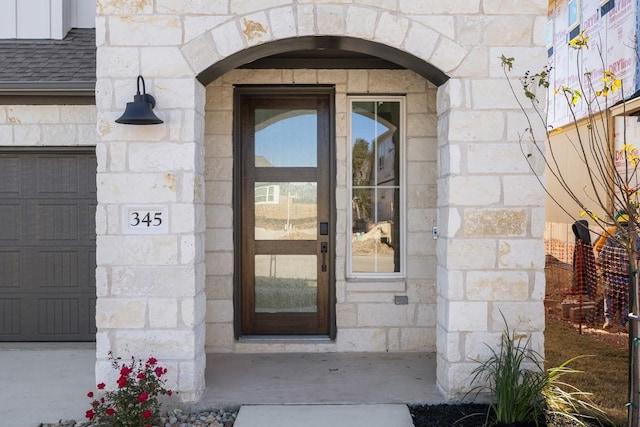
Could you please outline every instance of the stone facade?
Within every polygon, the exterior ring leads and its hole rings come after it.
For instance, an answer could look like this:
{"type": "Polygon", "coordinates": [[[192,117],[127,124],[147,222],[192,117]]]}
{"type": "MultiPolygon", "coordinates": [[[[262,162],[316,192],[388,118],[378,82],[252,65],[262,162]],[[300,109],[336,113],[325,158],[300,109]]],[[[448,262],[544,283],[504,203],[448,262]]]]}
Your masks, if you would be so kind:
{"type": "Polygon", "coordinates": [[[459,397],[468,390],[469,372],[487,351],[485,343],[496,344],[503,327],[501,312],[513,328],[532,335],[534,347],[542,351],[544,276],[544,193],[518,152],[518,132],[522,124],[521,114],[501,76],[500,55],[518,57],[516,74],[545,63],[544,36],[547,3],[540,0],[522,3],[500,0],[438,1],[392,0],[315,1],[305,0],[226,0],[204,1],[144,0],[133,2],[98,0],[96,27],[98,58],[96,97],[97,112],[98,198],[97,223],[98,348],[97,377],[108,375],[107,353],[157,356],[173,371],[172,384],[186,401],[198,400],[204,388],[205,351],[437,351],[437,383],[449,398],[459,397]],[[334,83],[336,91],[337,190],[336,284],[338,333],[336,342],[310,343],[282,342],[251,344],[233,340],[232,107],[232,85],[239,83],[279,83],[334,83]],[[408,110],[408,275],[404,280],[358,281],[345,279],[346,208],[346,93],[406,93],[408,110]],[[248,50],[267,56],[269,43],[307,36],[346,37],[385,46],[434,66],[450,78],[438,88],[412,71],[332,70],[235,70],[234,60],[248,50]],[[131,204],[169,207],[170,222],[167,234],[148,236],[122,234],[122,209],[131,204]],[[146,78],[146,89],[158,99],[155,111],[166,123],[155,126],[127,126],[113,123],[133,94],[135,78],[139,73],[146,78]],[[205,87],[196,78],[224,63],[224,73],[205,87]],[[408,295],[409,305],[393,305],[394,295],[408,295]],[[436,242],[430,237],[432,225],[438,226],[440,237],[436,242]]]}

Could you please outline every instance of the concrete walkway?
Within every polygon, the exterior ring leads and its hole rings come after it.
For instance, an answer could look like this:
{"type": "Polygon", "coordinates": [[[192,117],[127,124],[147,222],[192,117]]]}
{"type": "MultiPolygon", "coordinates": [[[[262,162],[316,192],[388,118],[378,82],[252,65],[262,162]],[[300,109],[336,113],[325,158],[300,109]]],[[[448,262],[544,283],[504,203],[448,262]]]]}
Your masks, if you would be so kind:
{"type": "Polygon", "coordinates": [[[264,405],[262,406],[242,406],[233,427],[330,427],[414,427],[407,405],[264,405]]]}
{"type": "Polygon", "coordinates": [[[16,427],[33,427],[42,422],[55,422],[61,419],[68,420],[85,421],[85,411],[89,409],[90,399],[86,396],[87,392],[95,390],[95,344],[70,344],[66,343],[40,344],[0,343],[0,425],[16,427]]]}
{"type": "MultiPolygon", "coordinates": [[[[435,355],[420,353],[395,354],[383,353],[281,353],[277,354],[207,354],[206,390],[202,400],[190,409],[200,409],[242,405],[235,427],[265,427],[322,426],[341,427],[378,426],[411,427],[412,423],[405,403],[443,403],[444,399],[435,386],[435,355]]],[[[95,344],[43,343],[0,343],[0,424],[15,427],[37,427],[39,423],[73,419],[79,422],[86,421],[84,415],[89,406],[87,392],[95,390],[95,344]]]]}

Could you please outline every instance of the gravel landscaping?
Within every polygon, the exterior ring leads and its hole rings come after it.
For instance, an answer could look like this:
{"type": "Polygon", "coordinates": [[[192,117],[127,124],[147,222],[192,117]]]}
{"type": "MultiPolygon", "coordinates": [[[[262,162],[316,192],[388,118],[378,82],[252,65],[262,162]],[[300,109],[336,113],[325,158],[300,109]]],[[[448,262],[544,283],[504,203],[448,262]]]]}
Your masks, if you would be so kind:
{"type": "MultiPolygon", "coordinates": [[[[239,408],[225,408],[221,409],[215,409],[196,412],[187,412],[177,409],[163,413],[161,417],[162,424],[156,427],[232,427],[237,416],[239,408]]],[[[97,424],[91,422],[72,420],[63,420],[53,423],[41,423],[39,427],[98,427],[97,424]]]]}

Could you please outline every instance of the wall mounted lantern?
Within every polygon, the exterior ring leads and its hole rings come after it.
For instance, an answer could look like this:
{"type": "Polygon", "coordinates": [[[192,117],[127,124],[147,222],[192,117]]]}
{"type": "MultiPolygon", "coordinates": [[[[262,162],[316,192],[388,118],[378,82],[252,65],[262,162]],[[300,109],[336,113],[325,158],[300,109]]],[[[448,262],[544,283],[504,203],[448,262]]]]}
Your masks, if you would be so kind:
{"type": "Polygon", "coordinates": [[[164,122],[154,114],[153,109],[155,106],[155,100],[152,95],[146,93],[145,83],[143,78],[140,74],[137,78],[137,93],[134,97],[134,101],[127,103],[125,111],[122,116],[115,120],[116,123],[125,124],[142,125],[160,124],[164,122]],[[140,82],[142,82],[143,94],[140,93],[140,82]]]}

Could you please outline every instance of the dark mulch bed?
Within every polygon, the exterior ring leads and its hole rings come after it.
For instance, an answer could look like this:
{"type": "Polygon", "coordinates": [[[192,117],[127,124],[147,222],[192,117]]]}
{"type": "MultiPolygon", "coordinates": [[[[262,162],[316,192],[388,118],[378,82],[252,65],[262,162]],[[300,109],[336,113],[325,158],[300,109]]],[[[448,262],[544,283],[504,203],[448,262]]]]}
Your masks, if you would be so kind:
{"type": "MultiPolygon", "coordinates": [[[[479,404],[460,404],[454,405],[443,404],[439,405],[408,405],[413,421],[415,427],[484,427],[486,419],[487,405],[479,404]]],[[[577,424],[564,419],[555,418],[547,421],[546,425],[552,425],[555,427],[575,427],[577,424]]],[[[534,427],[535,423],[528,425],[517,425],[513,427],[534,427]]],[[[600,426],[596,421],[590,424],[585,421],[586,425],[600,426]]],[[[539,426],[545,426],[545,422],[541,422],[539,426]]],[[[488,424],[494,426],[496,424],[488,424]]]]}
{"type": "Polygon", "coordinates": [[[450,427],[454,426],[465,427],[482,427],[485,420],[485,415],[487,411],[487,405],[477,404],[461,404],[455,405],[442,404],[438,405],[408,405],[415,427],[450,427]]]}

